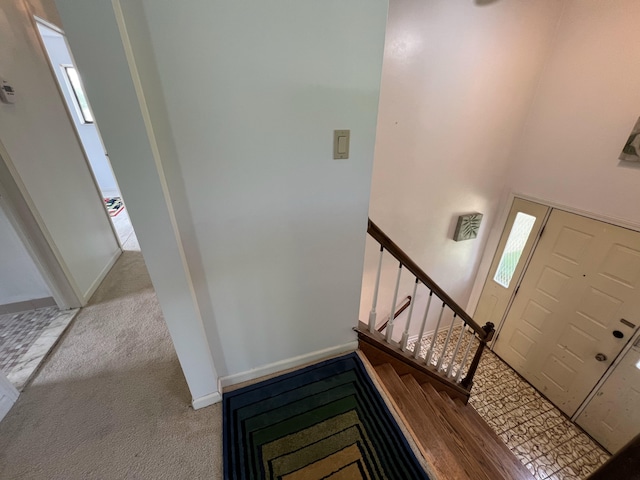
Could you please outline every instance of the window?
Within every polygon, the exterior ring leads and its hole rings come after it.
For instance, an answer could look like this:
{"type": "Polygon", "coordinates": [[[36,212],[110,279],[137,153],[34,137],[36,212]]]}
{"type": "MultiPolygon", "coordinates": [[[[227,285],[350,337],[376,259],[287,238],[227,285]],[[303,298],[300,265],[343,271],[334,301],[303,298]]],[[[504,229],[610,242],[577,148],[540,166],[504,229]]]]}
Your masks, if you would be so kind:
{"type": "Polygon", "coordinates": [[[80,78],[76,70],[73,66],[62,66],[65,72],[72,90],[75,97],[77,109],[82,122],[89,124],[94,122],[93,117],[87,100],[81,84],[80,78]]]}
{"type": "Polygon", "coordinates": [[[493,280],[504,287],[508,288],[514,274],[519,261],[527,241],[535,223],[536,217],[520,212],[518,212],[514,222],[493,280]]]}

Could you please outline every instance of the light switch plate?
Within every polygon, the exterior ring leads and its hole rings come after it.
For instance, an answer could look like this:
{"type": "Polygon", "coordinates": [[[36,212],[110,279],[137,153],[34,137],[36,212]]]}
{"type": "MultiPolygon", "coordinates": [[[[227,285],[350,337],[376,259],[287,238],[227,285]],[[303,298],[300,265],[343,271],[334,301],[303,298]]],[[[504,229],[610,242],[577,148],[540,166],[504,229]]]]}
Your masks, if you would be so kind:
{"type": "Polygon", "coordinates": [[[333,153],[333,159],[349,159],[350,135],[350,130],[334,130],[333,153]]]}

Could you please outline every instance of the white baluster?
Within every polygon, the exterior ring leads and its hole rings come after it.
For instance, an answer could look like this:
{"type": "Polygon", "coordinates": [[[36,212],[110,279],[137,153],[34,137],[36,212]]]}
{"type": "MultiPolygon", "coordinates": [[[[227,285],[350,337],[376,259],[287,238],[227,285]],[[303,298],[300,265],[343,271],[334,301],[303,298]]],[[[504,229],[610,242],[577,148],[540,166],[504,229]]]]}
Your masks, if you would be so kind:
{"type": "Polygon", "coordinates": [[[402,335],[401,344],[401,349],[406,352],[407,346],[408,336],[413,310],[415,304],[416,298],[416,293],[419,282],[418,278],[416,278],[413,291],[413,296],[412,294],[407,320],[405,325],[405,329],[402,335]]]}
{"type": "Polygon", "coordinates": [[[441,322],[446,305],[444,302],[442,305],[441,311],[438,318],[435,330],[433,334],[430,346],[425,357],[425,363],[429,366],[434,352],[434,348],[436,340],[439,330],[441,322]]]}
{"type": "Polygon", "coordinates": [[[375,285],[374,290],[372,306],[369,316],[369,331],[372,332],[375,330],[375,325],[377,313],[376,310],[378,296],[379,286],[381,274],[381,270],[384,248],[385,247],[381,246],[380,251],[378,266],[375,285]]]}
{"type": "Polygon", "coordinates": [[[391,311],[389,319],[387,324],[386,331],[386,339],[389,344],[391,342],[394,320],[396,304],[400,282],[402,270],[402,263],[399,263],[398,273],[392,302],[391,307],[391,311]]]}
{"type": "Polygon", "coordinates": [[[419,359],[423,339],[424,331],[428,314],[430,307],[431,301],[433,296],[433,292],[431,290],[430,292],[427,305],[424,314],[420,330],[419,335],[414,346],[414,350],[413,355],[415,359],[419,359]]]}
{"type": "Polygon", "coordinates": [[[442,350],[441,354],[436,367],[437,371],[440,371],[443,363],[448,346],[450,339],[452,334],[453,328],[457,314],[455,312],[448,331],[444,346],[442,350]]]}
{"type": "Polygon", "coordinates": [[[452,372],[454,364],[454,361],[458,353],[464,333],[464,328],[466,327],[466,323],[465,322],[460,332],[458,340],[455,348],[449,365],[447,371],[447,377],[450,378],[452,377],[452,372]]]}
{"type": "Polygon", "coordinates": [[[475,337],[475,332],[471,331],[471,337],[467,346],[464,356],[457,373],[456,378],[456,382],[460,382],[464,367],[465,367],[471,347],[474,341],[475,337]]]}

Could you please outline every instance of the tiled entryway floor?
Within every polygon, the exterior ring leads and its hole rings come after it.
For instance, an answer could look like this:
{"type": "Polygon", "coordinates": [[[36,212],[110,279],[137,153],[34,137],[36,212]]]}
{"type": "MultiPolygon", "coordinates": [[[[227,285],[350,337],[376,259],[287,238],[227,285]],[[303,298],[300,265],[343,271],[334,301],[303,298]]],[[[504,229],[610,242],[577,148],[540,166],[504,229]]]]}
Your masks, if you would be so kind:
{"type": "Polygon", "coordinates": [[[61,311],[56,307],[49,307],[24,312],[0,315],[0,369],[18,390],[22,389],[36,370],[51,348],[55,344],[78,311],[78,309],[61,311]]]}
{"type": "Polygon", "coordinates": [[[486,351],[481,361],[472,391],[470,403],[483,418],[499,435],[512,452],[524,463],[537,479],[564,480],[585,479],[611,456],[539,393],[498,357],[490,351],[486,351]]]}
{"type": "MultiPolygon", "coordinates": [[[[514,454],[524,464],[538,480],[581,480],[586,478],[611,456],[522,378],[508,365],[492,352],[485,350],[475,377],[470,400],[470,404],[502,439],[514,454]]],[[[441,332],[436,339],[435,350],[439,356],[445,340],[446,332],[441,332]]],[[[461,328],[455,327],[449,345],[455,345],[461,328]]],[[[424,336],[422,344],[423,356],[431,340],[431,336],[424,336]]],[[[464,337],[459,351],[464,352],[468,337],[464,337]]],[[[409,344],[409,349],[413,350],[413,344],[409,344]]]]}

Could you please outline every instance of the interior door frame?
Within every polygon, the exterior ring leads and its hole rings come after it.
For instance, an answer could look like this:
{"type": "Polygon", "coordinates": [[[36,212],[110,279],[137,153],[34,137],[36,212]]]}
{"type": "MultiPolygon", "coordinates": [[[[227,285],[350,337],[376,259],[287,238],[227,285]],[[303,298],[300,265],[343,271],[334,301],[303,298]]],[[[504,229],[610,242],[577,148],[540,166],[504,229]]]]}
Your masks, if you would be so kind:
{"type": "MultiPolygon", "coordinates": [[[[469,311],[475,311],[490,271],[491,265],[496,254],[510,212],[515,198],[521,199],[545,205],[550,209],[543,223],[541,230],[543,232],[548,219],[554,209],[560,210],[630,230],[640,232],[640,224],[614,217],[595,213],[545,199],[522,193],[510,191],[503,206],[501,213],[495,225],[485,248],[473,289],[472,298],[468,306],[469,311]]],[[[540,236],[536,240],[530,253],[527,258],[523,269],[519,277],[515,288],[499,324],[496,327],[496,334],[488,346],[492,351],[501,331],[516,294],[518,288],[525,276],[530,262],[536,250],[540,236]]]]}
{"type": "MultiPolygon", "coordinates": [[[[39,24],[61,35],[64,40],[72,60],[72,65],[75,69],[75,61],[64,31],[56,25],[49,22],[34,14],[32,8],[26,0],[23,3],[27,11],[32,24],[32,27],[38,40],[40,47],[48,66],[70,122],[73,127],[73,131],[80,146],[83,156],[96,190],[98,197],[103,198],[97,179],[90,162],[85,147],[70,109],[72,108],[66,100],[62,87],[59,82],[55,71],[55,67],[50,60],[48,51],[38,27],[39,24]]],[[[123,251],[123,245],[120,239],[112,219],[105,207],[104,212],[108,220],[117,243],[121,251],[123,251]]],[[[97,131],[110,167],[111,167],[98,126],[94,116],[94,125],[97,131]]],[[[112,169],[112,173],[117,182],[115,175],[112,169]]]]}
{"type": "Polygon", "coordinates": [[[0,142],[0,196],[3,197],[7,217],[24,245],[51,292],[53,298],[60,309],[78,308],[82,306],[82,296],[78,287],[73,280],[48,231],[12,164],[4,146],[0,142]]]}
{"type": "MultiPolygon", "coordinates": [[[[552,210],[552,208],[543,203],[527,199],[517,195],[510,198],[500,232],[497,239],[494,252],[490,259],[486,274],[485,279],[482,285],[475,308],[474,315],[477,314],[477,309],[483,294],[490,280],[490,276],[493,271],[493,266],[499,253],[502,254],[506,245],[506,240],[502,247],[503,251],[499,252],[504,237],[506,233],[506,229],[509,224],[512,211],[515,205],[515,201],[518,199],[537,204],[547,207],[547,211],[542,218],[539,229],[535,231],[536,238],[534,239],[530,250],[522,260],[524,261],[521,271],[512,280],[511,294],[500,319],[495,328],[496,333],[489,344],[489,348],[492,350],[502,328],[527,269],[529,264],[552,210]]],[[[534,234],[533,229],[530,234],[534,234]]],[[[512,222],[511,228],[514,227],[512,222]]]]}

